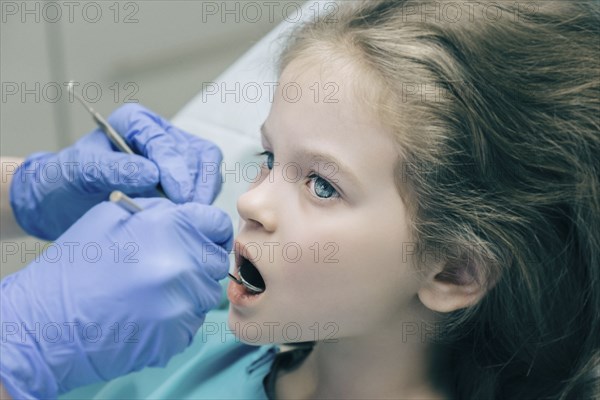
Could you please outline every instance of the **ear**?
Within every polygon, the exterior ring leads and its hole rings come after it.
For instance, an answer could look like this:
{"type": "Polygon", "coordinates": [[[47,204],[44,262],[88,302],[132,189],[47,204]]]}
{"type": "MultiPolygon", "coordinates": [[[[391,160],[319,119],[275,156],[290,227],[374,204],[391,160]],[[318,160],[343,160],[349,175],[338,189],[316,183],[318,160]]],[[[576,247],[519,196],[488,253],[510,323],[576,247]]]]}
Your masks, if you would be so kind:
{"type": "Polygon", "coordinates": [[[482,277],[483,273],[483,269],[471,257],[465,256],[457,259],[450,260],[433,268],[431,272],[426,276],[421,287],[417,293],[420,300],[426,307],[434,311],[446,313],[474,305],[481,300],[487,291],[485,281],[482,277]]]}

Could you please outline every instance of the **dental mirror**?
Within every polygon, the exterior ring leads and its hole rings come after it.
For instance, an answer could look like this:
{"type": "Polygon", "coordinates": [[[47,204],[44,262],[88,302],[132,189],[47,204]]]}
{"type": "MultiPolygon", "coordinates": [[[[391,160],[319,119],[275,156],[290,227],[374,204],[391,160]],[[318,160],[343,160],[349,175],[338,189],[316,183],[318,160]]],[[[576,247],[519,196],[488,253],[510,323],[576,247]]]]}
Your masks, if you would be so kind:
{"type": "Polygon", "coordinates": [[[237,283],[245,286],[250,292],[257,293],[261,293],[265,290],[265,286],[264,281],[257,270],[247,259],[240,267],[239,271],[240,279],[238,279],[233,275],[229,272],[229,277],[237,283]]]}

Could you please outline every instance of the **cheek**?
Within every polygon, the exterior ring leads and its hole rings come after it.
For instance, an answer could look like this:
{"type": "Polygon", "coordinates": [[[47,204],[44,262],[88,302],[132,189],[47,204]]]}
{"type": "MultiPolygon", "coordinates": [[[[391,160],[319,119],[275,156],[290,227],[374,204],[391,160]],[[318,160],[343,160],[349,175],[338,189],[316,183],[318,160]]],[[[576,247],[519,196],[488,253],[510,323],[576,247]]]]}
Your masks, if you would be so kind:
{"type": "Polygon", "coordinates": [[[352,236],[345,242],[342,254],[344,267],[347,271],[345,281],[348,286],[359,290],[371,306],[380,307],[390,302],[396,302],[401,295],[409,290],[414,282],[410,279],[411,271],[411,266],[404,254],[403,247],[407,244],[405,234],[397,227],[383,227],[374,225],[372,229],[363,233],[365,234],[352,236]],[[371,303],[369,299],[374,299],[375,303],[371,303]]]}
{"type": "MultiPolygon", "coordinates": [[[[273,257],[267,257],[267,249],[263,250],[263,265],[268,272],[268,288],[263,303],[250,315],[242,316],[234,312],[230,316],[234,321],[249,322],[262,326],[267,322],[277,322],[279,327],[300,325],[303,334],[299,341],[313,340],[316,334],[330,337],[344,337],[363,333],[387,322],[398,314],[414,295],[417,287],[411,264],[404,257],[403,249],[411,244],[403,224],[403,216],[399,212],[394,215],[386,210],[399,208],[398,204],[385,204],[385,209],[378,207],[317,216],[302,214],[302,218],[293,213],[286,216],[285,222],[279,225],[278,237],[280,241],[274,249],[273,257]]],[[[276,341],[287,341],[285,336],[277,335],[276,341]]],[[[246,337],[242,328],[237,336],[246,337]]],[[[272,341],[262,336],[261,343],[272,341]]]]}
{"type": "Polygon", "coordinates": [[[312,235],[296,242],[302,245],[302,258],[296,262],[288,262],[297,252],[288,246],[288,260],[282,259],[280,272],[271,294],[278,299],[277,309],[286,309],[286,316],[296,321],[303,321],[307,326],[313,323],[333,323],[338,329],[337,336],[347,336],[381,323],[390,318],[390,313],[396,313],[409,301],[416,291],[416,282],[413,277],[410,263],[403,259],[403,242],[407,241],[403,230],[397,226],[386,226],[371,224],[370,229],[365,229],[365,220],[359,219],[353,221],[346,219],[344,224],[337,225],[335,230],[326,229],[315,230],[312,235]]]}

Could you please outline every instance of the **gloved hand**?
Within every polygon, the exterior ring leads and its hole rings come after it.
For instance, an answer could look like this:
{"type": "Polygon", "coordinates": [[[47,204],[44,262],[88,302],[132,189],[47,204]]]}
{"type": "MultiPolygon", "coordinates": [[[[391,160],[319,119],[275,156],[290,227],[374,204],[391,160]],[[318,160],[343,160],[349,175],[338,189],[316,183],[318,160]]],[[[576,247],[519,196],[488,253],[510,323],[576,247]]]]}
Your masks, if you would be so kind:
{"type": "Polygon", "coordinates": [[[218,147],[211,142],[177,129],[164,119],[139,105],[134,103],[122,106],[109,116],[108,121],[125,139],[132,149],[145,157],[118,152],[100,128],[95,130],[70,147],[56,153],[37,153],[32,155],[18,168],[13,176],[10,192],[11,205],[17,222],[29,234],[48,240],[54,240],[60,235],[89,209],[107,198],[111,191],[120,190],[131,196],[157,197],[156,185],[160,182],[168,198],[176,203],[192,201],[210,205],[221,190],[221,176],[219,171],[222,155],[218,147]]]}
{"type": "Polygon", "coordinates": [[[132,215],[111,202],[105,202],[91,209],[33,262],[22,270],[6,277],[0,283],[0,315],[2,330],[0,376],[4,385],[13,398],[51,398],[77,387],[112,378],[150,366],[164,366],[171,357],[186,348],[203,322],[206,313],[219,304],[222,291],[219,281],[227,276],[229,260],[228,256],[233,240],[233,230],[230,218],[218,208],[191,202],[178,206],[165,199],[138,199],[144,210],[132,215]]]}

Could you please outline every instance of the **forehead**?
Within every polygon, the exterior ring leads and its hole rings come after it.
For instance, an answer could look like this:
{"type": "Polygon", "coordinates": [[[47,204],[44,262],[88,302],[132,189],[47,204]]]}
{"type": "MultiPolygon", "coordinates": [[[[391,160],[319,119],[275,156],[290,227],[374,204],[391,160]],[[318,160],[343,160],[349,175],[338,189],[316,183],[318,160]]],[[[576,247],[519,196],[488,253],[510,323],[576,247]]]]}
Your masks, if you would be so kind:
{"type": "Polygon", "coordinates": [[[338,60],[328,64],[301,59],[292,61],[282,72],[275,96],[271,112],[265,124],[269,132],[273,132],[274,141],[291,145],[287,150],[293,151],[293,147],[318,146],[344,160],[351,165],[358,176],[367,180],[372,178],[374,173],[390,182],[394,180],[394,170],[398,157],[397,145],[391,132],[383,125],[375,112],[365,106],[364,92],[362,88],[367,82],[355,82],[360,76],[353,67],[338,60]]]}
{"type": "Polygon", "coordinates": [[[273,106],[273,110],[295,120],[302,126],[309,128],[315,128],[315,124],[332,132],[349,135],[355,128],[384,131],[383,125],[373,110],[377,109],[372,87],[352,62],[341,58],[323,60],[316,56],[300,57],[291,61],[283,70],[276,90],[273,106]]]}

